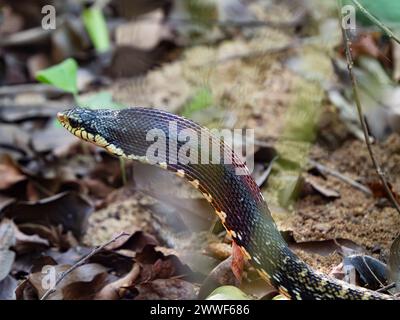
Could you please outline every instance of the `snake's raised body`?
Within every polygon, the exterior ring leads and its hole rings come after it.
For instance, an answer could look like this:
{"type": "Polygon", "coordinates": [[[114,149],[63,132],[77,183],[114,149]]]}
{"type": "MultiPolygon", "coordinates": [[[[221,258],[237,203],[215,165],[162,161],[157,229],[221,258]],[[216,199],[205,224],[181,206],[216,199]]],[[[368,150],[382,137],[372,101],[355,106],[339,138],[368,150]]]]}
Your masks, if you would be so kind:
{"type": "Polygon", "coordinates": [[[79,138],[93,143],[120,157],[154,163],[185,178],[204,195],[214,208],[227,231],[238,246],[263,278],[277,288],[283,294],[293,299],[389,299],[389,296],[347,284],[314,271],[290,250],[278,231],[265,201],[257,185],[248,172],[240,175],[235,171],[239,167],[246,170],[245,166],[221,140],[211,135],[208,130],[189,120],[176,115],[154,109],[134,108],[119,110],[93,110],[81,108],[75,108],[58,114],[58,118],[62,125],[79,138]],[[201,147],[207,139],[210,143],[217,141],[220,145],[220,151],[233,161],[226,163],[227,157],[221,157],[220,163],[201,161],[200,156],[204,153],[201,147]],[[158,150],[166,159],[165,161],[149,159],[149,152],[158,138],[154,138],[154,133],[149,139],[149,132],[163,133],[166,139],[165,150],[158,150]],[[178,161],[175,152],[190,143],[193,150],[199,151],[194,161],[178,161]],[[179,140],[179,133],[185,130],[191,130],[199,139],[179,140]],[[176,130],[171,132],[171,122],[176,130]],[[177,141],[177,145],[173,147],[173,143],[177,141]]]}

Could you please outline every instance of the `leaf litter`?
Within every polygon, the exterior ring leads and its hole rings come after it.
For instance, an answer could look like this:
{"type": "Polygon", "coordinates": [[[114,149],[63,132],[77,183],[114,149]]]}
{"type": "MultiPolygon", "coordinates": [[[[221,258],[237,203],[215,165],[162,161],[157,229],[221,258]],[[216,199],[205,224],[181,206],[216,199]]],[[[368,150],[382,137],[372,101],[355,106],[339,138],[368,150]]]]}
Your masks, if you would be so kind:
{"type": "MultiPolygon", "coordinates": [[[[116,49],[106,58],[87,54],[88,40],[77,36],[78,44],[70,41],[83,26],[62,26],[66,41],[53,34],[49,36],[54,53],[41,56],[41,64],[55,64],[72,54],[89,63],[77,69],[77,85],[66,87],[71,92],[91,93],[97,89],[94,79],[106,87],[107,93],[94,98],[121,105],[145,105],[183,114],[210,127],[242,127],[255,129],[256,151],[267,156],[256,157],[256,178],[270,203],[273,215],[279,228],[291,247],[308,263],[318,270],[344,278],[348,269],[358,276],[348,281],[380,289],[387,279],[381,276],[378,285],[374,276],[387,266],[380,265],[373,275],[363,262],[375,259],[388,263],[391,271],[390,280],[398,283],[398,249],[395,245],[400,223],[400,218],[384,197],[363,143],[357,140],[359,128],[353,118],[344,116],[349,105],[346,90],[336,88],[341,72],[319,43],[303,37],[328,35],[325,44],[342,60],[340,44],[330,23],[329,8],[307,13],[315,26],[307,26],[304,14],[283,3],[255,3],[245,10],[236,10],[244,3],[233,1],[217,8],[203,8],[208,18],[219,10],[224,22],[247,23],[258,19],[267,23],[262,28],[212,27],[202,23],[202,16],[174,6],[170,16],[167,2],[160,1],[154,7],[120,0],[116,6],[117,14],[143,18],[119,24],[115,16],[106,16],[116,26],[116,49]],[[315,126],[316,141],[309,142],[295,162],[309,158],[332,168],[371,189],[373,197],[332,176],[304,170],[295,173],[286,171],[283,145],[293,145],[282,139],[296,132],[304,136],[315,133],[287,130],[292,121],[288,115],[295,105],[300,91],[312,96],[320,111],[320,117],[315,126]],[[294,183],[283,191],[288,200],[298,191],[298,199],[284,209],[280,202],[282,195],[275,192],[289,176],[294,183]],[[196,17],[196,28],[187,28],[172,18],[196,17]],[[322,83],[321,87],[302,83],[309,79],[322,83]],[[286,26],[282,29],[267,26],[283,22],[286,26]],[[320,99],[324,90],[331,99],[320,99]],[[92,80],[84,80],[85,71],[92,80]],[[193,39],[200,44],[188,45],[193,39]]],[[[125,178],[119,161],[90,146],[75,140],[54,123],[54,115],[72,102],[72,98],[58,91],[47,92],[43,87],[34,87],[35,95],[18,92],[18,88],[6,98],[0,97],[0,299],[39,299],[45,294],[50,274],[64,272],[122,231],[129,233],[91,256],[87,263],[76,268],[61,281],[49,299],[160,299],[231,298],[280,299],[275,289],[268,287],[251,266],[232,256],[231,240],[214,220],[211,209],[199,195],[179,183],[135,165],[125,164],[125,178]],[[232,258],[237,265],[232,272],[232,258]]],[[[398,160],[400,145],[394,117],[389,124],[384,116],[379,128],[383,142],[376,145],[376,151],[390,177],[392,189],[397,195],[399,188],[398,160]],[[393,134],[386,139],[387,126],[393,134]]],[[[385,54],[379,55],[379,34],[368,33],[355,44],[356,58],[360,57],[360,68],[373,65],[361,58],[365,54],[382,63],[382,70],[363,70],[375,75],[364,80],[373,84],[390,66],[385,58],[393,45],[385,44],[385,54]]],[[[20,68],[21,56],[7,50],[6,77],[0,82],[7,85],[26,82],[34,72],[20,68]]],[[[0,31],[1,35],[24,31],[18,21],[29,19],[8,3],[13,22],[0,31]]],[[[394,94],[384,103],[394,106],[394,94]]],[[[374,99],[371,104],[376,108],[380,103],[374,99]]],[[[393,94],[399,89],[393,84],[393,94]]],[[[377,85],[377,97],[382,94],[377,85]]]]}

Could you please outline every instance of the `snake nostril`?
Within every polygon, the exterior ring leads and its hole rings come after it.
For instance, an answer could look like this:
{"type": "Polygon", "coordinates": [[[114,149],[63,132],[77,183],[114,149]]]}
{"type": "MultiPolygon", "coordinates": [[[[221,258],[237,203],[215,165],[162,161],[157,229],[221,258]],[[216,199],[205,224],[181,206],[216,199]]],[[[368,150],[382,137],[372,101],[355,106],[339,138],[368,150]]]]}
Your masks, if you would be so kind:
{"type": "Polygon", "coordinates": [[[57,119],[62,123],[64,123],[67,119],[66,115],[62,112],[58,112],[57,115],[57,119]]]}

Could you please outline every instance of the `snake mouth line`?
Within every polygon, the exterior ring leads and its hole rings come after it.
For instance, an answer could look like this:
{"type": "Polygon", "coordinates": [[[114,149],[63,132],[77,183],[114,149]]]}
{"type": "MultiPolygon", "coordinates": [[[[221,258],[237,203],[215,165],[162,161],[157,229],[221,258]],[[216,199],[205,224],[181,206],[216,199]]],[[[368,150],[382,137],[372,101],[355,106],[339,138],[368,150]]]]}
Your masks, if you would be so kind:
{"type": "Polygon", "coordinates": [[[68,116],[63,113],[64,112],[60,112],[58,113],[57,114],[57,118],[61,125],[74,135],[83,140],[94,143],[96,144],[96,140],[94,135],[90,133],[88,133],[85,129],[81,127],[77,127],[77,128],[71,126],[69,122],[68,116]]]}

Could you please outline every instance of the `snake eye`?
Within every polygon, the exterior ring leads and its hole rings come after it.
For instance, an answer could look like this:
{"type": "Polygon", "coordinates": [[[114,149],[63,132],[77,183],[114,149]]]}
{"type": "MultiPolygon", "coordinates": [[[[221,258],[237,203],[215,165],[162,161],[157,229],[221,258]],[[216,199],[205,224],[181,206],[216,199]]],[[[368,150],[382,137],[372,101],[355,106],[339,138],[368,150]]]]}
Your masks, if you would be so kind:
{"type": "Polygon", "coordinates": [[[69,118],[69,123],[72,128],[76,128],[79,127],[80,123],[78,122],[80,121],[74,118],[69,118]]]}

